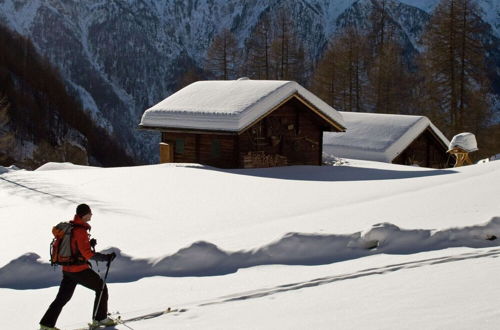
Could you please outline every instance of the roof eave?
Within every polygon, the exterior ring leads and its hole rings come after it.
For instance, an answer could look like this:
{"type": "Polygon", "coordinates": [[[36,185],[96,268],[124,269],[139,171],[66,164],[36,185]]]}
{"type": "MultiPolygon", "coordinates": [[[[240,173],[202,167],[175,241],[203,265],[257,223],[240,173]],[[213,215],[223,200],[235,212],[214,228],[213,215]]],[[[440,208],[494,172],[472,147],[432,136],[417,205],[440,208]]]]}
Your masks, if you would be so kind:
{"type": "Polygon", "coordinates": [[[182,133],[205,134],[209,134],[230,135],[237,135],[238,133],[237,131],[225,130],[218,130],[190,128],[170,127],[166,127],[148,126],[139,124],[138,127],[139,130],[146,130],[166,132],[177,133],[182,133]]]}
{"type": "Polygon", "coordinates": [[[228,129],[229,130],[204,128],[184,127],[155,126],[139,124],[138,128],[142,130],[167,131],[176,132],[188,132],[200,134],[204,133],[235,134],[242,134],[251,127],[287,102],[293,98],[297,99],[309,109],[319,116],[329,124],[330,124],[333,129],[338,132],[345,132],[347,128],[337,122],[322,112],[304,98],[299,93],[295,92],[267,111],[244,126],[234,130],[228,129]]]}

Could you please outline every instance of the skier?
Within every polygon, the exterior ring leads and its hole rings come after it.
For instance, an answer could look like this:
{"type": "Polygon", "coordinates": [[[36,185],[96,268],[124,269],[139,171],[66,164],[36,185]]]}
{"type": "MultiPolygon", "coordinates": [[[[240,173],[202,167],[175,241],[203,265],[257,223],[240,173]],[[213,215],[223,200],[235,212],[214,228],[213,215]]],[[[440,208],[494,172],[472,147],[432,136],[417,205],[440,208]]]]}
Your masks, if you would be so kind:
{"type": "Polygon", "coordinates": [[[57,296],[50,306],[40,322],[40,330],[60,330],[55,325],[58,317],[64,306],[71,298],[78,283],[96,292],[93,311],[93,320],[91,325],[92,327],[117,325],[116,321],[107,316],[107,309],[108,291],[106,286],[100,276],[90,268],[90,264],[88,260],[92,259],[98,261],[111,262],[116,256],[115,252],[108,254],[96,253],[92,251],[88,233],[91,227],[88,223],[91,220],[92,214],[90,207],[86,204],[81,204],[77,206],[75,218],[70,222],[74,225],[71,240],[71,245],[72,253],[78,256],[83,262],[72,265],[62,267],[63,276],[57,296]]]}

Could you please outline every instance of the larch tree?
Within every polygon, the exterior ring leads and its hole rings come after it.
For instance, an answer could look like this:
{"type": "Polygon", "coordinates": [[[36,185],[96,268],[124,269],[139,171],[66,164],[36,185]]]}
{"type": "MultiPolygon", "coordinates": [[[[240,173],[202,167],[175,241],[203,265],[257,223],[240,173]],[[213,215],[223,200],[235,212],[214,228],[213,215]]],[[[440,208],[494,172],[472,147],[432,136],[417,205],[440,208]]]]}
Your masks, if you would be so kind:
{"type": "Polygon", "coordinates": [[[10,119],[8,114],[9,106],[10,106],[7,97],[4,95],[0,95],[0,163],[2,163],[9,159],[9,151],[12,147],[14,143],[14,135],[8,130],[7,125],[10,119]]]}
{"type": "Polygon", "coordinates": [[[485,67],[485,49],[480,38],[486,27],[480,18],[480,9],[474,0],[442,0],[437,6],[424,34],[423,41],[425,49],[421,56],[420,63],[424,81],[424,87],[428,96],[426,105],[429,110],[429,115],[451,135],[464,131],[478,132],[478,130],[486,125],[489,117],[488,90],[489,84],[485,67]]]}
{"type": "Polygon", "coordinates": [[[288,11],[284,9],[280,9],[276,13],[272,14],[268,12],[263,14],[256,25],[246,43],[247,54],[246,55],[245,67],[242,71],[251,78],[255,79],[274,80],[293,80],[303,84],[307,82],[307,73],[310,72],[310,61],[307,53],[301,41],[293,27],[294,23],[291,19],[288,11]]]}
{"type": "Polygon", "coordinates": [[[178,77],[178,78],[175,85],[176,90],[179,90],[195,82],[203,79],[202,71],[193,65],[189,66],[182,76],[178,77]]]}
{"type": "Polygon", "coordinates": [[[370,78],[371,86],[369,95],[375,111],[382,113],[409,113],[408,107],[412,101],[411,84],[413,80],[407,64],[403,57],[403,48],[395,41],[387,41],[382,51],[373,58],[371,68],[368,72],[370,78]]]}
{"type": "Polygon", "coordinates": [[[397,27],[389,12],[391,4],[394,2],[390,0],[372,0],[373,8],[370,17],[372,32],[368,34],[369,53],[368,57],[369,65],[368,75],[369,79],[369,92],[370,106],[374,112],[389,113],[407,113],[406,104],[411,103],[411,94],[409,91],[411,88],[411,75],[407,64],[403,56],[403,49],[398,38],[398,34],[397,27]]]}
{"type": "Polygon", "coordinates": [[[271,78],[279,80],[293,80],[305,85],[306,75],[308,68],[307,54],[294,28],[294,23],[291,18],[290,13],[286,10],[282,9],[276,13],[272,21],[274,33],[270,47],[270,58],[271,78]]]}
{"type": "Polygon", "coordinates": [[[311,91],[332,107],[336,108],[338,92],[340,88],[339,77],[339,66],[337,62],[337,56],[336,39],[332,39],[327,49],[318,63],[315,69],[312,78],[311,91]]]}
{"type": "Polygon", "coordinates": [[[345,111],[363,111],[364,107],[364,89],[366,84],[365,63],[365,37],[361,35],[355,27],[347,27],[332,39],[327,50],[315,69],[312,86],[313,91],[335,108],[345,111]]]}
{"type": "Polygon", "coordinates": [[[246,73],[250,78],[267,80],[271,79],[270,57],[272,38],[272,28],[268,14],[263,14],[251,34],[246,44],[247,52],[245,70],[246,73]]]}
{"type": "Polygon", "coordinates": [[[223,29],[214,39],[211,43],[207,52],[206,59],[205,69],[213,75],[217,79],[227,80],[236,78],[237,77],[241,59],[240,52],[236,38],[232,32],[227,29],[223,29]]]}

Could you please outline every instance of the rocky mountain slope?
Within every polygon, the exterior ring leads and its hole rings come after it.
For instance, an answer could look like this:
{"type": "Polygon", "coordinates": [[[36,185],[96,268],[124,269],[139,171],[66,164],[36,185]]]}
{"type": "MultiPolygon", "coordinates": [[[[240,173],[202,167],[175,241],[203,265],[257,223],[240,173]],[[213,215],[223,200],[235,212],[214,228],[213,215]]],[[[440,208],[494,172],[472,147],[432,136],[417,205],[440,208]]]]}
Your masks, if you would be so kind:
{"type": "MultiPolygon", "coordinates": [[[[338,28],[354,21],[361,25],[365,24],[375,0],[300,0],[295,1],[188,0],[158,1],[151,0],[0,0],[0,22],[32,40],[38,50],[59,68],[68,85],[68,89],[79,97],[84,106],[100,126],[117,135],[124,148],[140,162],[155,162],[158,135],[136,130],[141,115],[145,109],[172,93],[178,88],[180,79],[188,67],[202,67],[207,48],[214,36],[224,28],[232,29],[242,46],[263,13],[278,11],[285,7],[294,21],[294,27],[314,60],[320,57],[330,38],[338,28]]],[[[393,0],[390,5],[389,12],[393,21],[398,22],[400,38],[410,53],[418,50],[418,40],[433,8],[439,0],[393,0]]],[[[485,11],[484,18],[491,26],[490,38],[497,42],[500,35],[500,2],[492,0],[481,0],[480,4],[485,11]]]]}
{"type": "Polygon", "coordinates": [[[134,160],[127,156],[111,134],[102,128],[98,127],[76,98],[67,92],[66,83],[48,60],[39,55],[30,40],[0,25],[0,165],[14,165],[28,169],[33,169],[51,161],[69,162],[83,165],[98,164],[105,166],[120,166],[134,164],[134,160]]]}

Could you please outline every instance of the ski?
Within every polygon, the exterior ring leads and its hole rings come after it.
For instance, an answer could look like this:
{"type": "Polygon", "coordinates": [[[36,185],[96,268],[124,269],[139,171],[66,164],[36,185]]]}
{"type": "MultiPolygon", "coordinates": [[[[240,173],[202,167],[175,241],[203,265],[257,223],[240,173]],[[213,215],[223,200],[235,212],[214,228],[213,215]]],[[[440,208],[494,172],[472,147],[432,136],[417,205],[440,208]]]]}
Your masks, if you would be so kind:
{"type": "Polygon", "coordinates": [[[183,312],[186,310],[178,309],[173,309],[169,307],[165,310],[142,315],[130,318],[124,319],[121,318],[121,315],[117,314],[118,315],[116,320],[117,320],[119,324],[122,324],[128,322],[134,322],[158,317],[167,314],[177,312],[183,312]]]}
{"type": "Polygon", "coordinates": [[[108,326],[102,325],[93,325],[92,323],[88,323],[87,327],[75,329],[73,330],[89,330],[108,329],[115,329],[115,326],[119,324],[120,324],[118,319],[113,318],[113,319],[116,323],[117,324],[108,326]]]}
{"type": "Polygon", "coordinates": [[[155,318],[166,314],[173,313],[177,313],[175,312],[181,313],[186,311],[186,309],[173,309],[169,307],[165,310],[146,314],[124,319],[120,313],[121,312],[112,313],[109,317],[114,320],[118,324],[110,326],[93,326],[90,322],[87,327],[75,329],[76,330],[83,330],[114,329],[118,325],[123,325],[128,327],[126,323],[134,322],[144,320],[155,318]]]}

